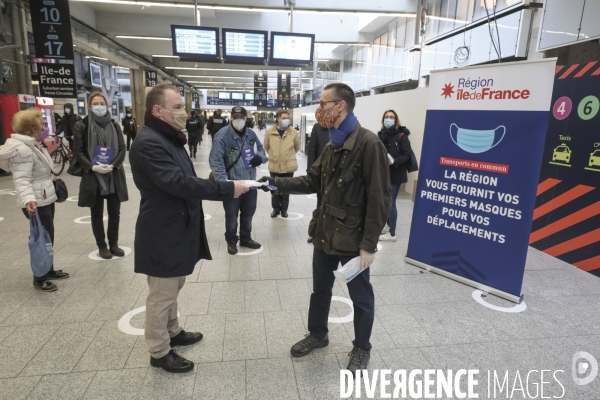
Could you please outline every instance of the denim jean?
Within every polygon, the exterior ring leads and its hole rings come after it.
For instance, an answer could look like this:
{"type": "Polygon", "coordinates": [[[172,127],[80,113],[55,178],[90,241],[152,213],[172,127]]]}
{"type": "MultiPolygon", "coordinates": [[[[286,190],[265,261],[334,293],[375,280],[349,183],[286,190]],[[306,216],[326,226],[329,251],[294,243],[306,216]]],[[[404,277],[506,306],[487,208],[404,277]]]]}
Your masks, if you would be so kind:
{"type": "Polygon", "coordinates": [[[229,243],[237,243],[238,239],[247,240],[251,238],[252,223],[252,219],[256,209],[257,203],[257,189],[252,189],[235,199],[223,202],[226,220],[225,223],[226,230],[225,235],[225,240],[229,243]],[[238,222],[238,214],[240,221],[240,232],[239,239],[237,234],[238,222]]]}
{"type": "MultiPolygon", "coordinates": [[[[329,331],[327,326],[335,277],[333,271],[338,268],[338,263],[345,264],[353,258],[327,254],[322,250],[314,248],[313,257],[313,292],[310,299],[308,322],[308,329],[311,334],[318,339],[323,339],[329,331]]],[[[374,294],[370,280],[370,268],[367,268],[347,284],[350,297],[353,303],[354,315],[354,328],[355,338],[353,342],[354,346],[364,349],[371,350],[370,340],[374,319],[374,294]]]]}
{"type": "Polygon", "coordinates": [[[398,212],[397,214],[396,200],[398,196],[401,184],[391,184],[390,188],[391,190],[391,194],[392,204],[390,214],[387,223],[390,229],[389,231],[392,236],[395,236],[395,232],[397,223],[398,212]]]}

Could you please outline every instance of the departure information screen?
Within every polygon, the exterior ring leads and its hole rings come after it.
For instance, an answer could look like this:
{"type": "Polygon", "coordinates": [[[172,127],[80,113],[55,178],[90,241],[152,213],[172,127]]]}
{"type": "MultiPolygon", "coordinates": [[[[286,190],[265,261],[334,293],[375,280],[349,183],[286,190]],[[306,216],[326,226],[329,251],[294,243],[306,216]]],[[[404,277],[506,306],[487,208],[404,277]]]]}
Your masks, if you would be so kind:
{"type": "Polygon", "coordinates": [[[219,92],[218,95],[219,99],[230,99],[231,97],[231,93],[229,92],[219,92]]]}
{"type": "Polygon", "coordinates": [[[312,59],[313,38],[309,37],[293,36],[289,35],[278,35],[276,34],[272,36],[274,41],[273,46],[272,58],[286,60],[294,60],[311,61],[312,59]]]}
{"type": "Polygon", "coordinates": [[[173,35],[174,44],[176,54],[200,55],[217,56],[217,32],[214,30],[204,30],[196,28],[185,28],[175,27],[173,30],[174,34],[173,35]]]}
{"type": "Polygon", "coordinates": [[[225,55],[231,57],[246,57],[259,58],[263,59],[265,55],[266,42],[264,33],[258,33],[235,31],[224,31],[225,47],[225,55]]]}
{"type": "Polygon", "coordinates": [[[242,93],[232,93],[231,96],[232,99],[237,100],[243,100],[244,98],[244,94],[242,93]]]}

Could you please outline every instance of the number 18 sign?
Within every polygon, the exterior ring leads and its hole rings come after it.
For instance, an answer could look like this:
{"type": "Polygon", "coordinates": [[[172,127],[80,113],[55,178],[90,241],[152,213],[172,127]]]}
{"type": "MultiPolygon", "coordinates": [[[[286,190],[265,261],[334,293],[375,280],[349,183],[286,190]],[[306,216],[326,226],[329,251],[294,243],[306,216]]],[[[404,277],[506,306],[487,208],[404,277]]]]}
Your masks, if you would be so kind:
{"type": "Polygon", "coordinates": [[[35,54],[37,58],[64,59],[73,60],[74,56],[70,22],[70,14],[68,0],[30,0],[30,8],[35,46],[35,54]]]}

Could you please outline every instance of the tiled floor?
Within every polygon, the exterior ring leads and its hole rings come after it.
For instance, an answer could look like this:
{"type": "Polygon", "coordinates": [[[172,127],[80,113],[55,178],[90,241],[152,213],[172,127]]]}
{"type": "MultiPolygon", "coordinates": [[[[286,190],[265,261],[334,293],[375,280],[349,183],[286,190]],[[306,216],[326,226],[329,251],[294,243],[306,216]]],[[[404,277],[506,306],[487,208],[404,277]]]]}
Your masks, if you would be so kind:
{"type": "MultiPolygon", "coordinates": [[[[206,221],[213,260],[200,262],[188,280],[179,298],[181,321],[185,329],[205,333],[201,343],[178,351],[196,363],[195,371],[177,376],[149,367],[149,357],[143,337],[123,333],[116,324],[125,313],[145,305],[146,278],[133,272],[134,253],[120,260],[94,261],[87,256],[96,248],[90,224],[75,224],[75,218],[89,216],[89,211],[70,201],[56,205],[56,267],[72,274],[70,279],[58,282],[59,291],[45,294],[32,288],[27,242],[28,223],[14,202],[12,178],[0,179],[0,261],[0,399],[18,399],[334,399],[340,396],[339,370],[346,365],[353,335],[352,323],[330,325],[330,345],[302,359],[291,359],[288,348],[306,333],[308,303],[312,285],[311,278],[312,245],[306,243],[308,222],[317,200],[304,196],[292,196],[290,211],[305,216],[297,220],[271,219],[269,194],[259,192],[259,205],[253,221],[253,238],[263,244],[263,252],[248,256],[228,256],[224,239],[224,215],[221,203],[204,202],[204,211],[212,217],[206,221]]],[[[587,351],[600,360],[600,283],[599,279],[530,248],[524,284],[526,311],[518,314],[493,311],[473,301],[471,288],[403,263],[413,207],[409,195],[396,201],[399,208],[398,242],[384,244],[371,271],[376,298],[376,315],[372,338],[371,369],[480,369],[482,382],[489,370],[510,371],[510,384],[519,370],[525,387],[527,370],[565,370],[557,375],[565,390],[564,399],[600,399],[600,377],[587,386],[576,386],[571,378],[571,362],[575,351],[587,351]]],[[[132,179],[128,180],[130,200],[122,205],[120,243],[133,248],[134,229],[140,198],[132,179]]],[[[201,177],[208,177],[208,147],[203,145],[195,164],[201,177]]],[[[560,396],[561,389],[548,374],[544,396],[560,396]]],[[[346,316],[350,307],[340,302],[332,302],[331,316],[346,316]]],[[[72,196],[77,196],[79,179],[63,174],[72,196]]],[[[131,326],[143,329],[144,313],[132,317],[131,326]]],[[[334,295],[348,297],[346,286],[337,283],[334,295]]],[[[479,388],[480,398],[487,398],[487,383],[483,381],[479,388]]],[[[508,302],[489,296],[488,300],[496,305],[511,306],[508,302]]],[[[535,393],[532,379],[540,383],[539,375],[532,375],[529,388],[532,398],[535,393]]],[[[300,157],[300,171],[305,170],[305,159],[300,157]]],[[[519,388],[512,398],[524,398],[519,388]]],[[[268,174],[264,165],[260,174],[268,174]]]]}

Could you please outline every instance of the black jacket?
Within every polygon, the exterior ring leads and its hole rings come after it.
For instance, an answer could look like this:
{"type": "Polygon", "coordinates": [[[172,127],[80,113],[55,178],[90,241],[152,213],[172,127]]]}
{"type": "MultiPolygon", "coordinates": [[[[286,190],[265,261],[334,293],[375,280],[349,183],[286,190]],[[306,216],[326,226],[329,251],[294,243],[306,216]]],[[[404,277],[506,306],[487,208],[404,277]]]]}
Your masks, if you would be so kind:
{"type": "Polygon", "coordinates": [[[326,144],[330,141],[329,136],[329,130],[323,127],[318,124],[315,124],[312,129],[307,154],[307,172],[319,157],[325,147],[326,144]]]}
{"type": "Polygon", "coordinates": [[[125,117],[122,121],[123,129],[123,133],[127,135],[130,135],[135,136],[137,132],[137,130],[135,118],[131,117],[125,117]]]}
{"type": "Polygon", "coordinates": [[[192,117],[186,120],[186,128],[188,135],[196,136],[200,135],[203,130],[204,130],[204,126],[200,118],[196,116],[197,117],[192,117]]]}
{"type": "Polygon", "coordinates": [[[209,119],[207,123],[207,127],[208,131],[212,134],[216,134],[219,130],[228,124],[226,119],[222,116],[218,116],[212,115],[209,119]]]}
{"type": "Polygon", "coordinates": [[[401,126],[397,129],[393,128],[381,131],[377,134],[384,144],[388,153],[394,158],[394,163],[389,166],[390,178],[391,184],[398,185],[407,182],[407,164],[410,160],[411,148],[410,142],[408,138],[410,132],[405,126],[401,126]]]}
{"type": "Polygon", "coordinates": [[[321,155],[308,171],[307,175],[291,178],[275,178],[275,185],[281,193],[297,194],[322,193],[322,205],[313,212],[307,233],[313,237],[313,245],[328,254],[353,257],[358,256],[360,248],[371,253],[376,253],[380,234],[388,218],[391,207],[390,187],[385,148],[374,133],[363,128],[357,123],[356,127],[340,148],[334,149],[331,143],[327,144],[321,155]]]}
{"type": "Polygon", "coordinates": [[[60,120],[60,126],[58,126],[56,132],[56,136],[64,132],[65,137],[69,139],[75,134],[75,130],[74,130],[76,123],[82,120],[79,115],[74,114],[74,109],[72,103],[65,103],[64,110],[69,109],[71,113],[67,114],[66,111],[64,115],[60,120]]]}
{"type": "MultiPolygon", "coordinates": [[[[79,193],[78,206],[83,207],[93,207],[96,201],[97,187],[98,183],[96,175],[92,170],[92,158],[88,153],[88,126],[89,116],[86,116],[83,120],[76,123],[74,129],[74,153],[78,163],[83,167],[79,193]]],[[[112,164],[115,167],[112,173],[114,179],[116,192],[120,201],[124,202],[128,200],[128,194],[125,173],[122,166],[126,153],[126,146],[120,126],[113,121],[117,134],[119,149],[118,153],[112,164]]]]}
{"type": "Polygon", "coordinates": [[[197,178],[194,168],[184,148],[171,141],[163,129],[147,120],[132,145],[129,158],[134,181],[141,194],[141,199],[135,234],[135,272],[157,277],[175,277],[191,275],[199,259],[211,259],[204,222],[202,200],[211,200],[220,201],[233,199],[234,187],[233,182],[221,182],[197,178]]]}

